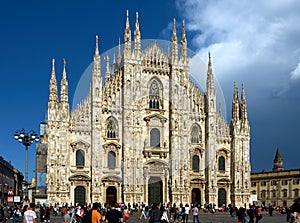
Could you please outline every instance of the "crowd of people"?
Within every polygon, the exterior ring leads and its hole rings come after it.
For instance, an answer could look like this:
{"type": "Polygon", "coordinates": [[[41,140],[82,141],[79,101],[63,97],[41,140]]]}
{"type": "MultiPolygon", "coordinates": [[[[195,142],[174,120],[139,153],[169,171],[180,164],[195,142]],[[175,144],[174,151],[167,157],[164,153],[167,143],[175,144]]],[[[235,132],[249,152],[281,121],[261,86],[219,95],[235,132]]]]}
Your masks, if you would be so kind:
{"type": "MultiPolygon", "coordinates": [[[[6,223],[10,218],[14,223],[18,222],[29,223],[34,223],[38,222],[49,223],[51,215],[57,216],[61,216],[63,223],[114,223],[125,222],[134,214],[137,216],[139,221],[144,219],[152,223],[158,223],[179,222],[188,223],[186,222],[200,223],[199,214],[200,210],[204,213],[215,213],[216,208],[214,204],[201,205],[195,204],[185,204],[180,203],[179,205],[169,203],[163,204],[153,203],[150,207],[143,203],[121,204],[111,201],[108,203],[102,204],[97,202],[90,205],[57,205],[49,207],[45,205],[38,204],[37,206],[33,203],[21,206],[16,205],[12,207],[6,205],[0,206],[0,223],[6,223]]],[[[272,206],[264,210],[266,208],[253,205],[248,208],[244,207],[237,208],[230,205],[226,208],[225,205],[217,209],[219,212],[229,212],[230,215],[237,218],[238,223],[257,223],[263,218],[262,209],[272,217],[274,209],[272,206]]],[[[282,210],[281,213],[286,213],[286,221],[290,223],[300,223],[300,198],[295,200],[293,205],[282,210]]]]}

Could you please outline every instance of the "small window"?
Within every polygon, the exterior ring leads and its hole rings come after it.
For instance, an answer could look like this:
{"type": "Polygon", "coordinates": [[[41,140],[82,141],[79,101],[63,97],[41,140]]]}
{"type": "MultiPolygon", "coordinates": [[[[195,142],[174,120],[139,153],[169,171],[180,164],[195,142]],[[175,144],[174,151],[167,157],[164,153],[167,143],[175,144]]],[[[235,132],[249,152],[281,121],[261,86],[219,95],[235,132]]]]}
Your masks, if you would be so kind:
{"type": "Polygon", "coordinates": [[[160,98],[159,95],[159,85],[157,81],[155,80],[153,80],[150,86],[149,93],[149,108],[152,109],[159,109],[160,104],[159,103],[160,98]]]}
{"type": "Polygon", "coordinates": [[[294,192],[294,197],[299,197],[299,189],[295,189],[294,192]]]}
{"type": "Polygon", "coordinates": [[[79,167],[83,167],[85,164],[85,158],[84,151],[82,150],[77,150],[76,153],[76,166],[79,167]]]}
{"type": "Polygon", "coordinates": [[[192,163],[192,167],[193,171],[199,171],[199,156],[195,155],[193,157],[192,163]]]}
{"type": "Polygon", "coordinates": [[[283,190],[282,191],[282,197],[286,198],[287,196],[287,190],[285,189],[283,190]]]}
{"type": "Polygon", "coordinates": [[[193,143],[198,144],[201,140],[201,130],[199,126],[195,124],[194,124],[192,128],[191,135],[191,143],[193,143]]]}
{"type": "Polygon", "coordinates": [[[266,186],[267,182],[266,184],[266,181],[262,181],[261,184],[261,186],[266,186]]]}
{"type": "Polygon", "coordinates": [[[219,171],[225,171],[225,158],[222,156],[220,156],[218,160],[219,171]]]}
{"type": "Polygon", "coordinates": [[[108,153],[108,168],[110,169],[114,169],[116,166],[116,156],[115,152],[111,151],[108,153]]]}
{"type": "Polygon", "coordinates": [[[261,192],[261,198],[265,198],[266,196],[266,191],[264,190],[262,191],[261,192]]]}
{"type": "Polygon", "coordinates": [[[150,135],[150,146],[153,147],[160,147],[160,132],[157,128],[153,128],[152,130],[151,128],[150,135]]]}
{"type": "Polygon", "coordinates": [[[274,180],[272,180],[271,183],[272,186],[274,186],[278,185],[278,181],[274,180]]]}
{"type": "Polygon", "coordinates": [[[299,178],[295,178],[294,180],[293,178],[293,185],[298,185],[300,181],[300,179],[299,178]]]}
{"type": "Polygon", "coordinates": [[[113,139],[118,137],[118,125],[116,120],[112,117],[110,117],[107,122],[107,138],[113,139]]]}
{"type": "Polygon", "coordinates": [[[282,180],[282,185],[288,185],[288,180],[282,180]]]}
{"type": "Polygon", "coordinates": [[[256,182],[252,182],[251,185],[252,187],[256,187],[256,182]]]}

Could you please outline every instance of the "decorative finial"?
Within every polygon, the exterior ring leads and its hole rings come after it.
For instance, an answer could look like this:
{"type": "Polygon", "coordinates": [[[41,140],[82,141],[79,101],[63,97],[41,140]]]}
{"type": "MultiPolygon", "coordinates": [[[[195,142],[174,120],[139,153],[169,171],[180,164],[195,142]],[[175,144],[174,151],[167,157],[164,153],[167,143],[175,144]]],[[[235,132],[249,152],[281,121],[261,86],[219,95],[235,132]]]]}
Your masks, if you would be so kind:
{"type": "Polygon", "coordinates": [[[139,28],[138,16],[138,12],[136,12],[136,30],[140,29],[139,28]]]}
{"type": "Polygon", "coordinates": [[[242,82],[242,90],[244,93],[244,82],[242,82]]]}
{"type": "Polygon", "coordinates": [[[56,69],[55,68],[55,59],[53,57],[52,62],[52,70],[56,69]]]}
{"type": "Polygon", "coordinates": [[[98,41],[98,35],[96,35],[96,41],[95,54],[96,55],[98,56],[99,54],[98,41]]]}
{"type": "Polygon", "coordinates": [[[126,29],[129,29],[130,28],[129,21],[129,12],[130,11],[126,10],[126,29]]]}
{"type": "Polygon", "coordinates": [[[67,60],[63,59],[63,65],[64,63],[63,72],[63,79],[66,79],[66,61],[67,60]]]}

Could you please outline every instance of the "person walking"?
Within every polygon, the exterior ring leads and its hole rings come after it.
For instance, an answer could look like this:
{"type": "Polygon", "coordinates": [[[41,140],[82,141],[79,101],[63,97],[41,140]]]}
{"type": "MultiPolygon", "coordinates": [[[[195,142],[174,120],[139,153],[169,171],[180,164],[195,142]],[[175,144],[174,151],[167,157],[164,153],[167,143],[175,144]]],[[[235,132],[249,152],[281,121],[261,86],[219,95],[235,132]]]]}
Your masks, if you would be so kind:
{"type": "Polygon", "coordinates": [[[98,212],[99,207],[99,203],[97,202],[95,203],[93,203],[92,210],[91,223],[100,223],[101,219],[101,215],[99,211],[98,212]]]}
{"type": "Polygon", "coordinates": [[[68,211],[67,207],[63,207],[62,210],[63,219],[63,223],[70,223],[71,218],[68,212],[68,211]]]}
{"type": "Polygon", "coordinates": [[[117,210],[116,209],[116,203],[114,201],[110,201],[109,206],[110,206],[110,210],[106,213],[106,223],[116,223],[123,222],[123,217],[121,212],[117,210]]]}
{"type": "Polygon", "coordinates": [[[255,209],[255,213],[256,223],[258,223],[261,218],[262,220],[262,216],[259,206],[256,206],[255,209]]]}
{"type": "Polygon", "coordinates": [[[141,214],[139,218],[140,221],[143,216],[145,220],[146,219],[147,219],[145,211],[145,205],[143,205],[141,210],[141,214]]]}
{"type": "Polygon", "coordinates": [[[36,220],[37,216],[35,210],[34,212],[35,204],[36,203],[31,203],[30,202],[29,207],[25,212],[24,215],[24,223],[36,223],[36,220]]]}
{"type": "Polygon", "coordinates": [[[195,222],[197,219],[197,223],[200,223],[198,216],[199,210],[197,206],[197,204],[194,204],[196,205],[192,208],[193,218],[193,223],[195,223],[195,222]]]}

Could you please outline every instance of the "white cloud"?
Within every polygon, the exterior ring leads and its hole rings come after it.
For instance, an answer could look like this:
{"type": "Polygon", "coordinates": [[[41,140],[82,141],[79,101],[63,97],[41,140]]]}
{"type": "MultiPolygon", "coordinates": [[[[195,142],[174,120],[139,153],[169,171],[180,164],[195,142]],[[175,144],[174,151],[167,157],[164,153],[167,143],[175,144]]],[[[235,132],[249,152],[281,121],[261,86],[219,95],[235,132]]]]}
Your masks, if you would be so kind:
{"type": "Polygon", "coordinates": [[[265,1],[253,0],[255,1],[217,0],[206,1],[202,0],[178,0],[177,3],[178,8],[186,19],[187,29],[197,34],[192,39],[192,44],[196,46],[202,58],[206,58],[207,50],[212,52],[215,74],[221,82],[234,79],[243,80],[253,83],[255,79],[261,80],[257,83],[262,88],[269,87],[271,92],[275,88],[286,87],[288,81],[297,79],[300,72],[300,65],[298,66],[300,31],[300,26],[297,25],[300,20],[300,1],[294,0],[285,1],[275,0],[265,1]]]}
{"type": "Polygon", "coordinates": [[[299,58],[299,62],[295,69],[291,72],[291,80],[299,80],[300,78],[300,56],[299,58]]]}

